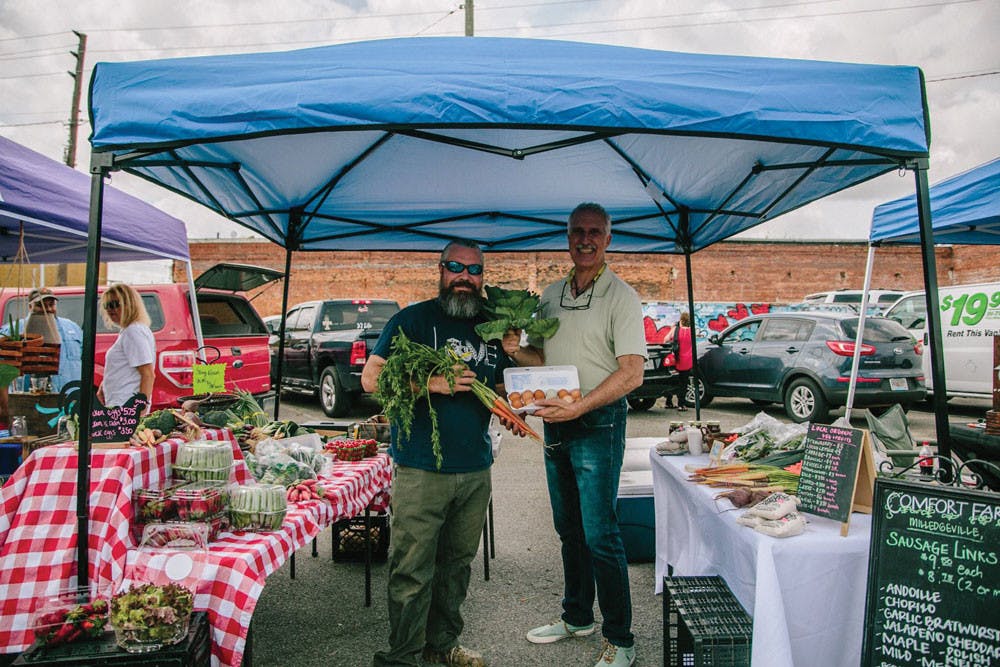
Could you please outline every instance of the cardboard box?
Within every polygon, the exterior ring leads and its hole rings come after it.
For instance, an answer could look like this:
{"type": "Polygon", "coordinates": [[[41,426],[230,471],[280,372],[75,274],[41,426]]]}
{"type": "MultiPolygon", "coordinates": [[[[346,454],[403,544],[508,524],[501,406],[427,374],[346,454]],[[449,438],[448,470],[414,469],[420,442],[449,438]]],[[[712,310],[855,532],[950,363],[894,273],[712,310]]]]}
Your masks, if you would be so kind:
{"type": "Polygon", "coordinates": [[[568,401],[579,400],[581,397],[578,371],[575,366],[540,366],[510,368],[504,369],[504,385],[507,392],[506,398],[516,413],[531,413],[538,409],[534,404],[536,400],[561,398],[568,401]]]}

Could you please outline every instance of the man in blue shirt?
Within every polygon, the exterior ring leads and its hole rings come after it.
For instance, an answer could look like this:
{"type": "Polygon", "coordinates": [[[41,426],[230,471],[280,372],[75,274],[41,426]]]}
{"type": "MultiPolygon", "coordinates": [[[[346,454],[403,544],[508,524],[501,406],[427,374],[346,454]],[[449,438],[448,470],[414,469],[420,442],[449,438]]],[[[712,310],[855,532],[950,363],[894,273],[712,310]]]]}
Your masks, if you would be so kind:
{"type": "MultiPolygon", "coordinates": [[[[54,321],[55,329],[59,336],[59,341],[46,340],[45,342],[60,342],[60,353],[59,372],[50,376],[51,392],[60,392],[66,383],[80,380],[82,367],[82,329],[72,320],[57,316],[58,299],[48,287],[42,287],[31,290],[28,301],[31,311],[28,317],[20,320],[19,331],[24,334],[33,320],[50,318],[54,321]]],[[[4,325],[0,330],[0,335],[10,335],[10,325],[4,325]]],[[[31,389],[30,385],[21,388],[26,391],[31,389]]]]}
{"type": "Polygon", "coordinates": [[[503,369],[512,365],[496,341],[485,343],[474,330],[482,320],[483,255],[477,244],[455,240],[446,246],[439,260],[439,297],[404,308],[387,323],[361,375],[365,391],[374,392],[397,332],[402,330],[409,339],[437,349],[450,347],[468,367],[451,388],[444,376],[431,376],[429,387],[440,430],[441,463],[439,467],[432,445],[430,417],[426,400],[416,402],[409,438],[393,425],[391,453],[394,461],[392,510],[388,584],[389,650],[375,653],[374,667],[418,666],[421,655],[425,662],[477,667],[488,664],[480,654],[457,643],[464,623],[459,609],[467,594],[472,560],[477,552],[491,494],[492,448],[488,428],[491,413],[470,390],[475,378],[492,387],[501,384],[503,369]]]}

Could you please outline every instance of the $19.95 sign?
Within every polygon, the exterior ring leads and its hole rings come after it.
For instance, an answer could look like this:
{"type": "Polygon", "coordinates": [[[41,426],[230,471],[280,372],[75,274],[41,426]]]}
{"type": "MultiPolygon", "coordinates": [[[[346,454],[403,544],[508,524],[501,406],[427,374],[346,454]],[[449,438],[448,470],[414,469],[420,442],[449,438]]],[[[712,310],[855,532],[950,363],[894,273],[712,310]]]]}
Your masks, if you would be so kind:
{"type": "Polygon", "coordinates": [[[1000,495],[914,482],[876,480],[868,576],[862,665],[883,667],[967,665],[972,667],[1000,665],[1000,495]]]}

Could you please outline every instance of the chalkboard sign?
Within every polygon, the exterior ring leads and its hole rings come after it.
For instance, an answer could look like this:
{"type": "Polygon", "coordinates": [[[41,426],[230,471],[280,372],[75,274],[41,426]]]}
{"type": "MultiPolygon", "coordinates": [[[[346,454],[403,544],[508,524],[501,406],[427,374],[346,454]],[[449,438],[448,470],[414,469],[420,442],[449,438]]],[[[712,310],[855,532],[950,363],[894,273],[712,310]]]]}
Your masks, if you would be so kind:
{"type": "Polygon", "coordinates": [[[90,437],[91,442],[97,444],[104,443],[127,442],[135,432],[142,414],[148,403],[145,394],[136,394],[121,406],[109,407],[98,404],[92,409],[90,437]]]}
{"type": "Polygon", "coordinates": [[[910,482],[879,479],[875,485],[873,518],[867,586],[862,665],[884,667],[966,665],[1000,665],[1000,495],[984,492],[910,482]]]}
{"type": "Polygon", "coordinates": [[[871,511],[871,490],[874,479],[874,467],[867,432],[852,428],[821,424],[810,424],[806,437],[800,477],[797,494],[801,502],[802,511],[830,518],[843,523],[841,534],[846,535],[851,511],[871,511]],[[859,470],[863,473],[859,485],[859,470]]]}

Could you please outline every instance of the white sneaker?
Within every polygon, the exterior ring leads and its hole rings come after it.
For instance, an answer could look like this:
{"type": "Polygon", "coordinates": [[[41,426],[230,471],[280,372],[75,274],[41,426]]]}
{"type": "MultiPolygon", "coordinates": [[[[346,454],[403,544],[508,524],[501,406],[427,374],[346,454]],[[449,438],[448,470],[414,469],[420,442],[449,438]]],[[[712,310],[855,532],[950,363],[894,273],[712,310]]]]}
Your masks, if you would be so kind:
{"type": "Polygon", "coordinates": [[[559,620],[551,624],[538,627],[531,630],[527,633],[526,637],[529,642],[540,644],[544,644],[553,643],[571,637],[580,637],[589,635],[593,633],[595,629],[594,623],[583,626],[576,626],[570,625],[561,620],[559,620]]]}

